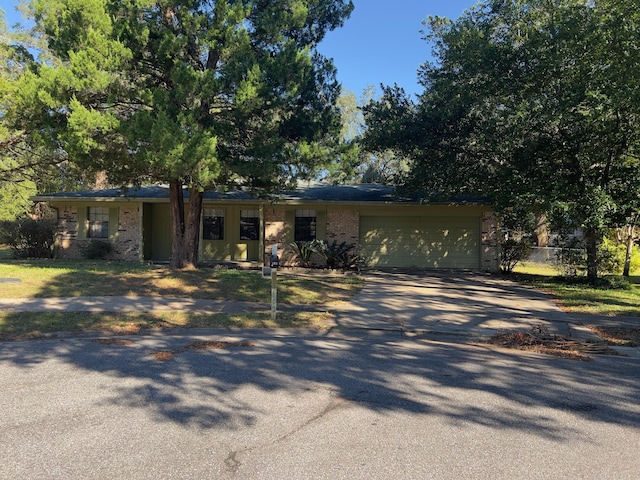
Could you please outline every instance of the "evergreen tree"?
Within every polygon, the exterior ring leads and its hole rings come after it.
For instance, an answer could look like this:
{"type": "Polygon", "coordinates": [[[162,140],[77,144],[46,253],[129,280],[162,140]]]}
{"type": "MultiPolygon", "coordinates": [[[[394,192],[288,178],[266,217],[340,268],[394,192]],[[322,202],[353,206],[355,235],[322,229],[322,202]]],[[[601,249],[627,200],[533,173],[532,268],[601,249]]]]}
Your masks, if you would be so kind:
{"type": "Polygon", "coordinates": [[[183,267],[196,264],[204,189],[245,187],[264,195],[298,177],[311,175],[329,156],[339,131],[339,116],[335,104],[339,90],[333,64],[315,50],[327,31],[341,26],[354,6],[344,0],[172,0],[165,2],[150,0],[35,0],[35,20],[54,58],[27,71],[16,80],[13,93],[4,102],[7,123],[15,130],[36,131],[51,152],[64,152],[72,163],[90,171],[107,171],[111,183],[123,184],[161,182],[169,183],[172,221],[172,267],[183,267]],[[184,189],[189,191],[188,210],[184,204],[184,189]]]}

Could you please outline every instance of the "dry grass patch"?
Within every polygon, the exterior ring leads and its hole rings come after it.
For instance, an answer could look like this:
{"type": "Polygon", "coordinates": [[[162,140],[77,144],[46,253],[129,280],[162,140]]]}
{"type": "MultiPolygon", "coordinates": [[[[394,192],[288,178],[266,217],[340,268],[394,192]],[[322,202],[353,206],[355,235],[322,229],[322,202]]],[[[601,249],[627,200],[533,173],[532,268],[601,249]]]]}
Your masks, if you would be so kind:
{"type": "Polygon", "coordinates": [[[210,340],[205,341],[197,341],[190,343],[179,349],[158,351],[149,353],[158,361],[165,361],[173,359],[176,354],[182,353],[188,350],[195,350],[199,351],[203,350],[220,349],[228,349],[234,347],[254,347],[256,342],[246,341],[232,341],[210,340]]]}
{"type": "MultiPolygon", "coordinates": [[[[177,270],[151,265],[132,264],[128,262],[34,260],[0,262],[0,278],[18,278],[20,283],[3,285],[0,298],[36,297],[119,296],[184,297],[233,301],[270,302],[272,284],[257,271],[224,270],[212,268],[202,268],[195,270],[177,270]]],[[[299,304],[324,303],[347,299],[360,291],[364,285],[364,278],[352,275],[332,276],[329,281],[326,276],[303,276],[287,273],[278,277],[278,299],[280,303],[299,304]]]]}
{"type": "Polygon", "coordinates": [[[210,340],[208,341],[196,341],[189,344],[184,347],[187,349],[203,350],[214,349],[225,349],[233,347],[251,347],[255,346],[255,343],[250,341],[235,342],[214,340],[210,340]]]}
{"type": "Polygon", "coordinates": [[[628,327],[612,327],[587,325],[587,327],[610,345],[628,347],[636,347],[640,346],[640,328],[628,327]]]}
{"type": "Polygon", "coordinates": [[[167,350],[165,351],[151,352],[151,354],[156,360],[161,361],[165,361],[173,359],[175,354],[179,353],[183,350],[167,350]]]}
{"type": "Polygon", "coordinates": [[[202,328],[301,328],[322,330],[332,327],[332,314],[325,312],[278,312],[276,320],[271,320],[271,311],[240,314],[193,314],[188,312],[118,313],[62,312],[30,312],[0,313],[0,341],[25,340],[52,336],[59,332],[68,332],[73,333],[99,331],[122,335],[134,335],[145,329],[202,328]]]}
{"type": "Polygon", "coordinates": [[[548,332],[542,327],[537,327],[527,332],[509,332],[497,334],[487,342],[491,344],[507,348],[538,353],[542,353],[558,357],[583,361],[592,361],[591,354],[619,355],[616,351],[608,347],[605,343],[583,342],[575,339],[560,335],[553,335],[548,332]]]}
{"type": "Polygon", "coordinates": [[[104,345],[129,346],[135,345],[134,344],[134,342],[126,340],[114,338],[102,338],[100,339],[95,339],[90,341],[93,343],[104,345]]]}

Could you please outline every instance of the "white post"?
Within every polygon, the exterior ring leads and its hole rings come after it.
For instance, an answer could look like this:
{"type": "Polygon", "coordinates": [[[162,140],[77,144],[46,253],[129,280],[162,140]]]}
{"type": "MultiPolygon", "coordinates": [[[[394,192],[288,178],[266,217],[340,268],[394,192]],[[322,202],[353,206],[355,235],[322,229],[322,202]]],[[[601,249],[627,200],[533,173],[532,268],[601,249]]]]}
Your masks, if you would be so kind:
{"type": "Polygon", "coordinates": [[[277,259],[277,245],[273,245],[272,250],[270,263],[271,269],[271,317],[272,321],[276,321],[277,305],[277,271],[278,267],[277,263],[273,266],[273,258],[277,259]]]}

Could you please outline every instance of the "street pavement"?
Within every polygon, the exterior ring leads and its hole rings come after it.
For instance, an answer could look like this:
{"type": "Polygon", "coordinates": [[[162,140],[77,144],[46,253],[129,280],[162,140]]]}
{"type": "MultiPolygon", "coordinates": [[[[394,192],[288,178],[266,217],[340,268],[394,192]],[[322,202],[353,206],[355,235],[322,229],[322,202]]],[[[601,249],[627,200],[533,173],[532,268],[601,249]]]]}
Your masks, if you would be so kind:
{"type": "MultiPolygon", "coordinates": [[[[636,479],[640,470],[640,359],[637,355],[597,356],[590,363],[498,348],[482,342],[493,331],[539,325],[572,333],[584,322],[561,312],[545,294],[492,277],[480,275],[409,275],[369,274],[366,288],[351,302],[334,308],[334,328],[321,332],[294,330],[199,330],[149,331],[137,336],[75,336],[0,344],[0,479],[405,479],[535,479],[636,479]]],[[[161,308],[187,308],[175,303],[161,308]]]]}

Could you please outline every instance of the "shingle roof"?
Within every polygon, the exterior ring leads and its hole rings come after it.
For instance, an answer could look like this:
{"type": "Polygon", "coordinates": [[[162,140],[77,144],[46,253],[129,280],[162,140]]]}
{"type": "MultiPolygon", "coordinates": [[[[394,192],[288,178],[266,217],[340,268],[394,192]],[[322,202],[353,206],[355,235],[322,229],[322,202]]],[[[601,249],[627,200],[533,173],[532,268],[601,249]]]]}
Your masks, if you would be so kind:
{"type": "MultiPolygon", "coordinates": [[[[353,203],[420,203],[420,196],[407,197],[396,194],[395,188],[391,186],[376,184],[335,185],[315,182],[317,183],[301,184],[296,190],[275,194],[271,200],[275,203],[325,202],[353,203]]],[[[31,197],[35,201],[53,201],[68,200],[77,201],[86,200],[109,201],[125,200],[152,201],[169,200],[169,187],[165,185],[105,189],[74,192],[59,192],[31,197]]],[[[204,200],[239,202],[259,201],[260,199],[245,191],[235,190],[222,193],[213,191],[204,192],[204,200]]],[[[468,198],[450,200],[457,203],[486,203],[482,198],[468,198]]],[[[189,192],[185,190],[185,198],[189,192]]]]}

